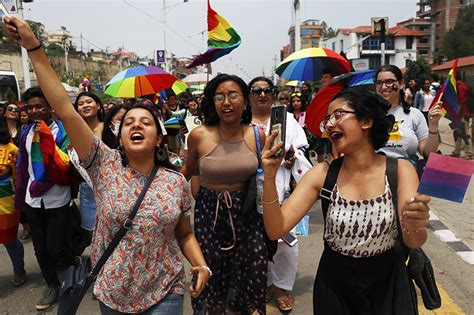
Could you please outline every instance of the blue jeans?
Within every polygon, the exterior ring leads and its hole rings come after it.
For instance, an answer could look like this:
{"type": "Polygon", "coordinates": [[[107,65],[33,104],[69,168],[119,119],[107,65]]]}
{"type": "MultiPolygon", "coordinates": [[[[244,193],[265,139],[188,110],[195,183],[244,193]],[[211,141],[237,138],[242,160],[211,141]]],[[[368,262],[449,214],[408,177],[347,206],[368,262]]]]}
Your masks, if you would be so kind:
{"type": "MultiPolygon", "coordinates": [[[[159,303],[152,306],[140,314],[144,315],[183,315],[183,295],[177,294],[167,294],[159,303]]],[[[123,313],[112,309],[107,306],[100,301],[99,302],[100,310],[102,315],[113,315],[126,314],[128,313],[123,313]]]]}
{"type": "Polygon", "coordinates": [[[21,274],[25,273],[24,264],[24,248],[22,243],[19,239],[14,240],[14,241],[3,245],[6,247],[8,254],[9,255],[13,265],[14,273],[21,274]]]}

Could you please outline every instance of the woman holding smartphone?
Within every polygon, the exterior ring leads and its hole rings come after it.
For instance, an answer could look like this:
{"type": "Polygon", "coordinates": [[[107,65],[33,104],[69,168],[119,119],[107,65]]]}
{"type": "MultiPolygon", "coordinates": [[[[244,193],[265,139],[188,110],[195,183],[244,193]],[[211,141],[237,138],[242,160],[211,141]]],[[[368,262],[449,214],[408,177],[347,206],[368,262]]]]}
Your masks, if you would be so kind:
{"type": "MultiPolygon", "coordinates": [[[[428,196],[417,194],[418,180],[416,169],[407,161],[398,159],[398,205],[393,204],[392,193],[386,177],[386,157],[375,153],[388,139],[394,120],[393,115],[386,116],[390,106],[376,95],[364,91],[346,90],[336,95],[329,105],[326,118],[321,124],[321,129],[327,132],[336,150],[344,154],[341,160],[332,163],[342,162],[334,188],[329,194],[329,207],[325,218],[324,247],[314,285],[313,298],[313,314],[352,314],[355,310],[359,314],[417,314],[416,299],[412,298],[410,286],[405,264],[395,247],[398,234],[396,218],[400,217],[404,244],[411,248],[420,247],[426,240],[429,215],[428,196]],[[399,270],[405,272],[407,287],[398,288],[395,276],[399,270]]],[[[316,201],[323,187],[328,171],[328,163],[319,163],[306,174],[283,206],[274,201],[278,195],[275,180],[282,159],[273,156],[282,145],[270,146],[277,134],[273,133],[267,139],[262,158],[265,178],[263,199],[265,228],[270,238],[275,240],[289,232],[304,216],[316,201]]]]}
{"type": "MultiPolygon", "coordinates": [[[[285,235],[289,244],[279,239],[277,252],[273,257],[273,262],[269,262],[268,268],[267,293],[267,303],[275,296],[278,307],[282,312],[287,312],[293,309],[294,301],[289,292],[291,292],[296,278],[298,253],[299,249],[298,244],[294,242],[295,237],[286,233],[285,235]]],[[[276,184],[278,195],[278,203],[283,204],[289,196],[292,189],[290,184],[292,173],[297,182],[311,168],[311,164],[305,159],[303,151],[308,145],[305,133],[302,127],[297,122],[292,113],[287,113],[286,119],[285,152],[293,151],[293,154],[282,154],[287,157],[280,164],[276,176],[276,184]]],[[[257,77],[249,82],[250,90],[250,101],[252,105],[252,125],[257,126],[267,133],[269,132],[272,109],[275,99],[275,88],[273,82],[267,78],[263,77],[257,77]]]]}

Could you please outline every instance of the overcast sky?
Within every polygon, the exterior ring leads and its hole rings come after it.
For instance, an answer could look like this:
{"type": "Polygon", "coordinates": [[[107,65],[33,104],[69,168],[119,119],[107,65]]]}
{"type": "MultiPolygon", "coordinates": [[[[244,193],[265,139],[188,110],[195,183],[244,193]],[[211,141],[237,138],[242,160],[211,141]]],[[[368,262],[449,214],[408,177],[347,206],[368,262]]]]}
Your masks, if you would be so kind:
{"type": "MultiPolygon", "coordinates": [[[[84,49],[90,48],[114,50],[123,45],[126,50],[134,51],[141,57],[153,55],[155,49],[164,49],[163,0],[103,0],[87,1],[65,0],[35,0],[35,2],[25,4],[25,18],[44,23],[47,31],[59,29],[63,25],[70,30],[78,47],[80,42],[79,37],[82,32],[84,49]]],[[[214,0],[210,3],[216,11],[227,19],[242,37],[242,44],[230,54],[213,63],[213,71],[233,73],[240,75],[247,81],[265,71],[265,75],[269,76],[274,65],[273,57],[279,57],[280,48],[288,43],[288,29],[293,23],[291,0],[214,0]]],[[[390,27],[397,22],[416,16],[417,0],[377,1],[334,0],[330,1],[310,0],[301,0],[301,21],[308,19],[319,19],[334,28],[350,28],[362,25],[369,25],[371,16],[388,16],[390,27]]],[[[181,0],[166,0],[166,48],[179,57],[188,57],[206,50],[207,33],[199,33],[207,30],[207,9],[205,0],[189,0],[186,4],[181,0]]]]}

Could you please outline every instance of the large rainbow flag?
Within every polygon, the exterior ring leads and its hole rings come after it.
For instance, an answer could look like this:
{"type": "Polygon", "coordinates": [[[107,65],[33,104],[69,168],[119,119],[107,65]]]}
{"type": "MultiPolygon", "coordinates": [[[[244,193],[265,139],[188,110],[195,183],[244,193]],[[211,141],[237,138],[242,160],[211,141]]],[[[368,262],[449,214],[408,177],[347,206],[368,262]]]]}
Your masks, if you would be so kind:
{"type": "Polygon", "coordinates": [[[226,19],[211,8],[210,0],[208,0],[208,50],[202,54],[195,57],[191,63],[186,68],[192,68],[203,64],[210,63],[225,55],[229,54],[229,53],[240,45],[241,39],[239,35],[226,19]]]}
{"type": "Polygon", "coordinates": [[[458,123],[458,117],[459,109],[457,97],[457,92],[456,83],[457,85],[456,76],[456,72],[458,61],[456,58],[453,63],[452,67],[448,74],[448,76],[444,83],[442,87],[438,92],[432,102],[430,108],[437,102],[442,99],[443,103],[443,117],[446,116],[456,124],[458,123]]]}

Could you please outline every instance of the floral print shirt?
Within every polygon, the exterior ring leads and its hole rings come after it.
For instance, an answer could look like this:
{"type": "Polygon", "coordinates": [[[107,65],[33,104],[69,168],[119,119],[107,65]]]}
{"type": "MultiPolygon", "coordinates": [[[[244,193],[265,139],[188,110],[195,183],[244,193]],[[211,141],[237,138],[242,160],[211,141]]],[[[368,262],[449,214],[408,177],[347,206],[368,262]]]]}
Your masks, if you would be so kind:
{"type": "MultiPolygon", "coordinates": [[[[183,216],[189,219],[191,204],[191,195],[185,184],[185,179],[180,173],[161,167],[158,171],[133,221],[133,225],[117,246],[99,273],[95,283],[94,292],[99,300],[111,308],[120,312],[133,313],[142,312],[161,301],[169,293],[183,294],[185,278],[182,254],[175,233],[175,227],[183,216]]],[[[123,167],[119,152],[108,148],[99,138],[94,138],[93,145],[87,157],[81,164],[87,170],[93,183],[97,207],[96,228],[93,239],[91,254],[92,265],[95,265],[129,214],[147,179],[146,176],[128,166],[123,167]]]]}

